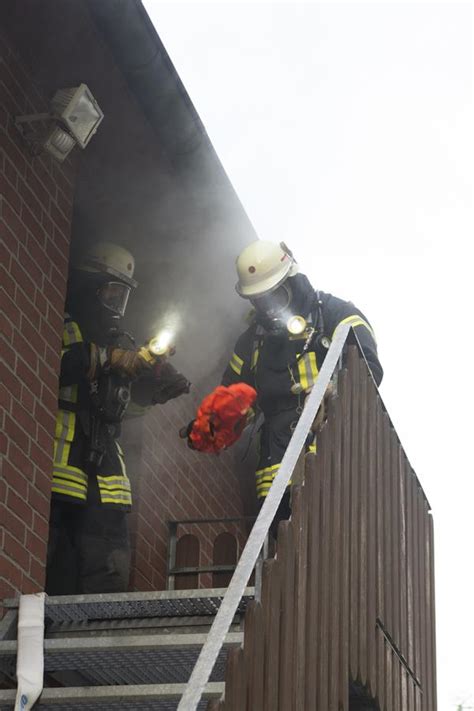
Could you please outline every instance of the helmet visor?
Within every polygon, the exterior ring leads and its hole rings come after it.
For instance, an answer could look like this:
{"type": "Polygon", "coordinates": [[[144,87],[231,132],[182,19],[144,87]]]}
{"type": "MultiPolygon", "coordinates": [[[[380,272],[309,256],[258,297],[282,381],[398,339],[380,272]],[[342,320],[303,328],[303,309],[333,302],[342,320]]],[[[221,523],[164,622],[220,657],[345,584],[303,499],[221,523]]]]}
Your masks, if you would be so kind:
{"type": "Polygon", "coordinates": [[[286,282],[273,291],[258,297],[252,297],[250,300],[252,304],[258,313],[263,314],[271,318],[274,318],[282,315],[289,307],[291,299],[291,291],[290,287],[286,282]]]}
{"type": "Polygon", "coordinates": [[[120,282],[114,282],[107,282],[101,287],[100,287],[97,293],[99,300],[104,307],[123,318],[125,312],[130,292],[130,286],[120,282]]]}

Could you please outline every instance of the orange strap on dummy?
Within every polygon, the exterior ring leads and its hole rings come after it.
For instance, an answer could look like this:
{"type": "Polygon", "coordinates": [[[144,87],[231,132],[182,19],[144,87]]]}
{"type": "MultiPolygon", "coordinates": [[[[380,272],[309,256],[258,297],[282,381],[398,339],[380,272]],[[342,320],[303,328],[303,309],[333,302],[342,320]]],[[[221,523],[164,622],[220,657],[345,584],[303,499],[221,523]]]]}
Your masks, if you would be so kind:
{"type": "Polygon", "coordinates": [[[230,446],[240,437],[247,421],[247,416],[256,400],[256,391],[250,386],[244,383],[239,383],[228,386],[219,386],[202,400],[191,430],[189,434],[190,446],[198,451],[216,453],[230,446]]]}

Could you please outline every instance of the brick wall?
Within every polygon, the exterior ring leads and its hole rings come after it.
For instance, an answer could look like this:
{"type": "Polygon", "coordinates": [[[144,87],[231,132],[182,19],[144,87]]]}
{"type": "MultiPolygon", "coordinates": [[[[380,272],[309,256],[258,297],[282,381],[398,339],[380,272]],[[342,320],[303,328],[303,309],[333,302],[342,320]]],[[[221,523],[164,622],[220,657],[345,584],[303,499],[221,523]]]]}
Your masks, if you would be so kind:
{"type": "MultiPolygon", "coordinates": [[[[168,535],[167,521],[194,518],[242,517],[243,508],[240,484],[230,452],[217,456],[194,453],[178,435],[179,429],[189,421],[195,412],[198,396],[186,395],[163,406],[155,406],[142,421],[138,420],[125,427],[124,447],[134,492],[135,504],[131,519],[132,539],[134,553],[131,586],[135,590],[164,589],[168,535]]],[[[182,527],[178,534],[193,533],[200,540],[200,565],[212,564],[214,539],[225,529],[235,533],[241,551],[245,538],[245,529],[238,525],[207,525],[182,527]]],[[[201,587],[211,587],[211,575],[201,575],[200,583],[201,587]]]]}
{"type": "Polygon", "coordinates": [[[70,160],[61,166],[47,158],[32,158],[13,124],[14,115],[45,111],[48,107],[45,98],[33,83],[6,38],[0,34],[0,280],[1,287],[0,322],[1,341],[0,410],[0,600],[19,591],[25,593],[41,590],[44,584],[45,560],[48,531],[53,441],[64,301],[67,277],[73,193],[74,169],[70,160]]]}

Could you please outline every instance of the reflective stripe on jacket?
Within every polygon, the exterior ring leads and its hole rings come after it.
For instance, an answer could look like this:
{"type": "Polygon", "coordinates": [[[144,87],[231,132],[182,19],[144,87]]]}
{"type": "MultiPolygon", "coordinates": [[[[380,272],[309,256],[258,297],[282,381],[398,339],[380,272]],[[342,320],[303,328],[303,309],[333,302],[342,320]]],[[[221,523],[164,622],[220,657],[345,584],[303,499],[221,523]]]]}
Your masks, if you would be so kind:
{"type": "MultiPolygon", "coordinates": [[[[86,368],[83,338],[78,324],[68,317],[65,318],[62,345],[62,365],[66,365],[65,359],[69,359],[68,367],[63,369],[68,371],[67,385],[60,381],[59,398],[59,407],[56,418],[52,488],[53,497],[84,504],[88,497],[89,476],[86,470],[86,459],[88,452],[88,439],[80,420],[80,409],[88,405],[80,402],[79,394],[82,383],[83,390],[87,390],[84,383],[86,368]]],[[[107,445],[103,461],[95,475],[101,504],[109,507],[130,509],[132,501],[130,481],[127,477],[123,453],[118,442],[111,438],[107,445]]]]}

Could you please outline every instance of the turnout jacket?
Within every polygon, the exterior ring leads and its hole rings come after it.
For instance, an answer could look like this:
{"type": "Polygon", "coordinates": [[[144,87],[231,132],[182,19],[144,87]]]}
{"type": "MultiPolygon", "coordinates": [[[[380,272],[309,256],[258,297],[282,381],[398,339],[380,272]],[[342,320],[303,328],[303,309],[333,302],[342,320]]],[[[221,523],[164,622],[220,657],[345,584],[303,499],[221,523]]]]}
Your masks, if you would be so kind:
{"type": "Polygon", "coordinates": [[[354,328],[377,385],[382,381],[383,372],[378,356],[374,333],[364,314],[351,303],[324,292],[315,292],[310,313],[302,314],[308,322],[308,329],[299,336],[293,336],[286,332],[275,334],[269,333],[255,320],[238,339],[222,380],[224,385],[240,382],[248,383],[257,390],[257,404],[265,418],[260,434],[260,458],[256,474],[257,482],[257,496],[262,497],[266,496],[291,438],[292,433],[302,411],[305,395],[315,382],[327,352],[326,348],[321,341],[332,338],[338,325],[342,323],[350,323],[354,328]],[[304,347],[308,339],[309,328],[314,328],[315,332],[305,352],[304,347]]]}
{"type": "Polygon", "coordinates": [[[90,361],[89,345],[84,341],[78,323],[66,315],[63,332],[58,410],[55,429],[52,492],[53,498],[84,505],[91,496],[103,505],[115,509],[129,510],[132,502],[130,481],[127,477],[123,453],[117,440],[118,430],[110,426],[107,432],[105,453],[101,463],[96,468],[86,464],[89,448],[91,416],[90,384],[86,376],[90,361]]]}

